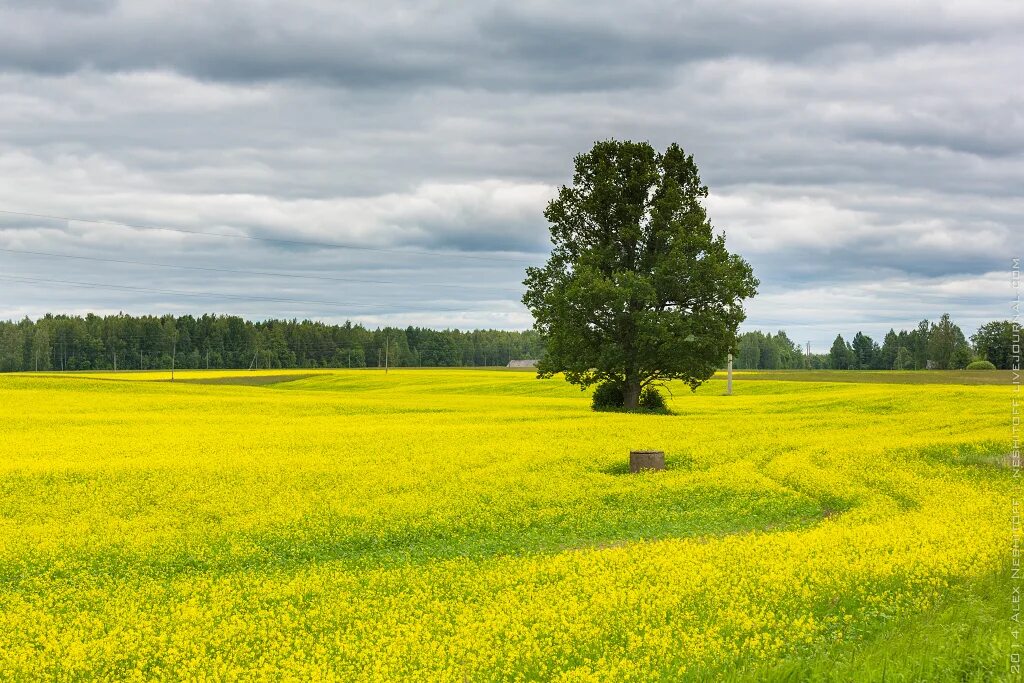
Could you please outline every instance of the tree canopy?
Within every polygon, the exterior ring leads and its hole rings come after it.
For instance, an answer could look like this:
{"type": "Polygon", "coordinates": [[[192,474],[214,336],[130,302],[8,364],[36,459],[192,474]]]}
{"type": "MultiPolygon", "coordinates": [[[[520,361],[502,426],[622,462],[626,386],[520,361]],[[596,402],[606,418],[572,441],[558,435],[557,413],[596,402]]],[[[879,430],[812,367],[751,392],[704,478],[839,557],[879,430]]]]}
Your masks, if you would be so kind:
{"type": "Polygon", "coordinates": [[[563,372],[567,380],[582,387],[608,382],[622,389],[626,409],[635,408],[643,388],[660,381],[678,378],[694,389],[710,377],[736,345],[736,330],[745,317],[742,301],[754,295],[758,284],[748,263],[726,249],[724,235],[716,235],[702,202],[708,193],[692,157],[675,144],[658,154],[649,143],[611,140],[596,143],[589,152],[576,157],[572,186],[562,186],[545,211],[554,248],[545,266],[527,269],[525,302],[535,317],[535,327],[546,341],[546,353],[538,368],[541,377],[563,372]]]}
{"type": "Polygon", "coordinates": [[[1009,370],[1012,366],[1014,357],[1013,348],[1015,341],[1019,347],[1020,339],[1020,328],[1013,322],[1009,320],[989,322],[979,327],[977,331],[971,338],[977,352],[980,357],[993,363],[997,368],[1009,370]]]}

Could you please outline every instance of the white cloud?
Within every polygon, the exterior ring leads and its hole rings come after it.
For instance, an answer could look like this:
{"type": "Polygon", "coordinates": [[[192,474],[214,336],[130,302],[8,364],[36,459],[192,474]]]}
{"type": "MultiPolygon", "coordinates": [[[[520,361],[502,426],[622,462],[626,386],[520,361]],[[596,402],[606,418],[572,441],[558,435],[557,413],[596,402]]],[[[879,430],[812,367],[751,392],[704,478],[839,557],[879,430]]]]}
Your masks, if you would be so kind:
{"type": "MultiPolygon", "coordinates": [[[[967,321],[1002,316],[1003,295],[993,278],[1022,236],[1024,165],[1024,92],[1017,86],[1023,55],[1024,5],[1014,1],[934,1],[911,3],[895,13],[886,2],[682,3],[587,3],[585,13],[543,3],[473,3],[438,11],[426,5],[384,2],[369,8],[347,3],[75,3],[7,3],[0,14],[0,208],[199,230],[351,243],[376,248],[501,256],[512,250],[540,259],[546,239],[542,210],[557,185],[570,181],[572,157],[604,137],[647,139],[660,148],[675,140],[694,153],[711,191],[709,215],[762,279],[762,294],[751,303],[751,324],[807,329],[854,325],[881,326],[949,311],[967,321]]],[[[180,299],[155,294],[8,285],[0,317],[59,310],[181,307],[225,310],[253,315],[363,316],[376,321],[520,327],[530,322],[517,297],[523,264],[298,247],[0,215],[0,246],[83,255],[390,281],[376,286],[181,271],[0,253],[0,271],[53,279],[149,283],[152,287],[349,302],[351,307],[180,299]]]]}

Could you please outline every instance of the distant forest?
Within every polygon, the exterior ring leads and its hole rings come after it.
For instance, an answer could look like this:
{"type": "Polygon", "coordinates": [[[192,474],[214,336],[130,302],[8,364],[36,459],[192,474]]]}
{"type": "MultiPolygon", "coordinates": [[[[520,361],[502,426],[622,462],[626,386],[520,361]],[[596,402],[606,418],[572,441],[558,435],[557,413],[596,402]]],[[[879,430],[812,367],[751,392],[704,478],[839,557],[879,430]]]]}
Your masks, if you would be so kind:
{"type": "Polygon", "coordinates": [[[782,331],[775,334],[754,331],[741,334],[734,362],[736,369],[870,369],[875,370],[962,369],[972,362],[988,360],[998,369],[1011,369],[1012,345],[1019,342],[1019,329],[1010,321],[995,321],[984,324],[968,341],[962,331],[946,313],[936,322],[922,320],[914,329],[897,331],[891,328],[880,343],[859,331],[848,341],[838,334],[828,352],[808,354],[782,331]]]}
{"type": "Polygon", "coordinates": [[[486,330],[469,331],[424,329],[415,327],[370,329],[349,322],[339,325],[311,321],[277,320],[255,322],[234,316],[142,316],[89,314],[85,316],[47,315],[35,321],[0,322],[0,371],[45,370],[114,370],[158,369],[179,368],[332,368],[392,366],[503,366],[513,359],[538,359],[543,353],[543,345],[537,332],[486,330]]]}
{"type": "MultiPolygon", "coordinates": [[[[0,372],[43,370],[113,370],[161,369],[178,368],[261,368],[376,367],[384,365],[414,367],[503,366],[513,359],[539,359],[544,353],[543,341],[535,331],[437,330],[414,327],[369,329],[349,322],[339,325],[311,321],[275,320],[255,322],[231,315],[165,316],[93,315],[47,315],[37,320],[0,321],[0,372]]],[[[740,334],[734,365],[737,369],[959,369],[976,360],[988,360],[999,368],[1010,369],[1014,336],[1020,332],[1010,321],[993,321],[983,326],[968,340],[946,314],[937,322],[921,321],[914,330],[888,331],[881,344],[859,331],[848,342],[838,335],[828,353],[808,354],[782,330],[775,334],[754,331],[740,334]]]]}

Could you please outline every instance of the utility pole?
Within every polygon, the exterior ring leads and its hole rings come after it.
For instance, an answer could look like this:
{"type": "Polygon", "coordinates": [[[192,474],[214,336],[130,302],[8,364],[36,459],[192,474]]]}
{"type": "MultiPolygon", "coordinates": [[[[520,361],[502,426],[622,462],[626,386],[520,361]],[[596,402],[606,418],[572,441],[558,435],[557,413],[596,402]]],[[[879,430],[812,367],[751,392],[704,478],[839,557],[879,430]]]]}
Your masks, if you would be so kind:
{"type": "Polygon", "coordinates": [[[176,340],[172,340],[172,354],[171,377],[171,382],[175,381],[174,380],[175,361],[176,349],[176,340]]]}
{"type": "Polygon", "coordinates": [[[389,338],[387,335],[385,338],[385,374],[389,373],[388,372],[389,358],[389,338]]]}
{"type": "Polygon", "coordinates": [[[811,366],[811,358],[810,341],[806,341],[806,346],[805,365],[808,370],[811,366]]]}
{"type": "Polygon", "coordinates": [[[730,352],[728,356],[727,373],[727,395],[732,395],[732,382],[733,360],[733,356],[730,352]]]}
{"type": "Polygon", "coordinates": [[[209,370],[209,349],[207,349],[206,354],[206,369],[209,370]]]}
{"type": "Polygon", "coordinates": [[[116,348],[113,352],[113,371],[117,373],[117,361],[116,348]]]}
{"type": "Polygon", "coordinates": [[[348,368],[351,369],[351,348],[349,348],[347,353],[348,359],[348,368]]]}

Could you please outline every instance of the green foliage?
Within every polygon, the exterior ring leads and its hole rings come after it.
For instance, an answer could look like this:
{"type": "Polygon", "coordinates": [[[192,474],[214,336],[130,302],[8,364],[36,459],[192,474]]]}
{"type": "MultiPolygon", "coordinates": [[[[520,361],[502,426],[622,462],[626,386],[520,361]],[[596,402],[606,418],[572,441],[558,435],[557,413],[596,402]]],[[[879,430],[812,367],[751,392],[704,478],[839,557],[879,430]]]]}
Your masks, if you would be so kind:
{"type": "Polygon", "coordinates": [[[649,386],[644,388],[640,395],[639,404],[641,409],[653,412],[663,412],[668,410],[664,397],[656,388],[649,386]]]}
{"type": "MultiPolygon", "coordinates": [[[[937,324],[922,319],[916,329],[896,331],[890,328],[881,347],[868,336],[859,331],[854,335],[852,343],[848,343],[838,334],[828,354],[828,367],[832,369],[893,370],[925,369],[929,367],[936,369],[964,369],[971,360],[970,349],[960,328],[952,322],[948,314],[944,314],[937,324]]],[[[814,359],[810,359],[810,365],[814,367],[814,359]]],[[[764,367],[757,369],[771,369],[764,367]]]]}
{"type": "Polygon", "coordinates": [[[169,369],[173,351],[177,368],[247,368],[254,364],[261,368],[287,368],[360,367],[384,365],[386,350],[388,363],[393,366],[504,366],[512,359],[535,359],[543,355],[543,343],[537,332],[434,330],[410,327],[371,330],[348,322],[342,325],[330,325],[319,322],[287,320],[248,321],[235,316],[100,316],[89,314],[85,316],[47,315],[35,321],[26,318],[17,323],[0,321],[0,372],[30,370],[110,370],[116,365],[118,370],[169,369]]]}
{"type": "MultiPolygon", "coordinates": [[[[118,369],[169,369],[173,347],[176,368],[246,368],[256,355],[260,368],[357,368],[384,364],[384,348],[388,344],[390,365],[440,367],[505,365],[510,358],[540,358],[543,354],[543,341],[536,332],[433,330],[413,327],[370,330],[350,323],[333,325],[310,321],[249,321],[233,316],[98,316],[90,313],[85,316],[47,315],[38,320],[0,321],[0,371],[99,370],[113,369],[115,355],[118,369]]],[[[739,334],[733,363],[737,369],[760,370],[809,368],[905,370],[925,369],[932,350],[939,353],[944,331],[950,332],[954,341],[948,369],[965,369],[972,359],[971,351],[955,323],[923,321],[913,330],[888,331],[880,348],[861,332],[841,353],[835,345],[830,353],[807,356],[782,330],[774,334],[755,330],[739,334]]],[[[1020,332],[1011,321],[993,321],[981,326],[971,338],[976,358],[990,361],[998,370],[1011,368],[1012,347],[1020,332]]]]}
{"type": "Polygon", "coordinates": [[[996,366],[992,363],[986,360],[978,360],[970,363],[966,366],[966,370],[995,370],[996,366]]]}
{"type": "MultiPolygon", "coordinates": [[[[624,391],[621,384],[611,381],[605,381],[597,385],[592,397],[592,408],[596,411],[619,411],[624,409],[624,391]]],[[[663,395],[655,387],[647,386],[641,391],[637,408],[642,411],[655,412],[667,412],[668,408],[663,395]]]]}
{"type": "Polygon", "coordinates": [[[966,340],[962,331],[951,320],[949,314],[943,314],[939,322],[931,326],[928,339],[928,346],[929,358],[935,365],[937,369],[963,369],[970,361],[970,355],[966,340]]]}
{"type": "Polygon", "coordinates": [[[881,356],[881,350],[877,344],[868,336],[858,331],[855,336],[850,346],[853,352],[853,363],[851,367],[854,369],[878,369],[881,356]]]}
{"type": "MultiPolygon", "coordinates": [[[[608,381],[598,384],[591,399],[591,407],[596,411],[622,411],[625,407],[626,399],[622,384],[608,381]]],[[[661,392],[651,386],[646,386],[640,393],[640,398],[637,404],[637,410],[653,413],[669,413],[669,406],[661,392]]]]}
{"type": "Polygon", "coordinates": [[[919,322],[916,330],[913,331],[912,344],[912,351],[914,359],[914,369],[926,369],[929,357],[928,348],[931,325],[927,319],[919,322]]]}
{"type": "Polygon", "coordinates": [[[693,389],[709,379],[735,345],[737,327],[745,317],[742,300],[755,294],[757,282],[748,263],[727,251],[724,237],[715,235],[701,200],[708,195],[692,157],[674,143],[661,155],[648,144],[613,140],[596,143],[591,151],[576,158],[572,187],[563,186],[544,212],[550,226],[553,251],[544,267],[527,269],[523,301],[535,317],[535,326],[548,345],[538,371],[543,378],[562,371],[569,382],[584,387],[611,381],[623,386],[625,408],[636,408],[642,388],[655,380],[680,379],[693,389]]]}
{"type": "Polygon", "coordinates": [[[981,326],[971,339],[977,354],[993,363],[998,369],[1011,369],[1014,354],[1012,348],[1015,342],[1019,345],[1020,341],[1020,328],[1009,320],[993,321],[981,326]]]}
{"type": "Polygon", "coordinates": [[[776,335],[759,331],[746,332],[738,336],[738,351],[734,359],[734,368],[739,369],[756,370],[793,369],[805,367],[805,357],[801,349],[792,341],[788,337],[785,332],[780,330],[776,335]]]}
{"type": "Polygon", "coordinates": [[[832,369],[842,370],[853,369],[856,363],[856,355],[852,348],[846,343],[841,335],[837,335],[830,351],[830,364],[832,369]]]}
{"type": "Polygon", "coordinates": [[[894,370],[908,370],[913,368],[913,358],[911,352],[905,347],[900,346],[897,350],[891,367],[894,370]]]}
{"type": "Polygon", "coordinates": [[[624,404],[624,399],[622,387],[618,383],[610,381],[606,381],[597,385],[592,396],[592,407],[595,411],[612,410],[621,410],[624,404]]]}

